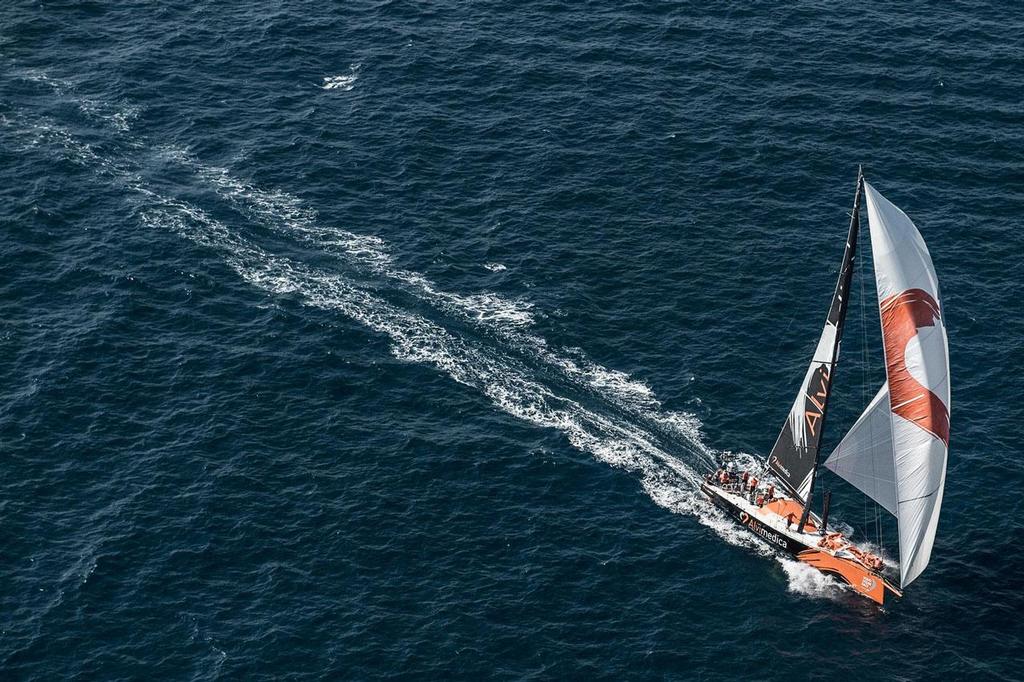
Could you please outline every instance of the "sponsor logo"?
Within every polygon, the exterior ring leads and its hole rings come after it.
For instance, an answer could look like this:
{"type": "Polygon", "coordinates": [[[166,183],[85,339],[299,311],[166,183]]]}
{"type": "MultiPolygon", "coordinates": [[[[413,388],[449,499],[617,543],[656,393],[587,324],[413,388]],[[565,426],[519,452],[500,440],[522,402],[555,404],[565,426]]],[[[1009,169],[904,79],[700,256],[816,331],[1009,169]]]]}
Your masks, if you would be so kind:
{"type": "Polygon", "coordinates": [[[752,531],[766,540],[785,549],[787,548],[787,543],[781,536],[757,521],[746,512],[741,512],[739,516],[740,522],[752,531]]]}
{"type": "Polygon", "coordinates": [[[776,455],[771,456],[771,465],[775,468],[783,473],[788,477],[791,477],[790,471],[784,467],[776,455]]]}
{"type": "Polygon", "coordinates": [[[869,591],[873,590],[877,586],[877,581],[870,577],[866,576],[862,578],[861,585],[862,589],[869,591]]]}
{"type": "Polygon", "coordinates": [[[807,401],[805,404],[805,417],[811,437],[816,437],[816,428],[823,415],[827,398],[830,379],[830,375],[827,364],[822,364],[819,369],[819,387],[816,393],[809,393],[805,394],[807,401]]]}

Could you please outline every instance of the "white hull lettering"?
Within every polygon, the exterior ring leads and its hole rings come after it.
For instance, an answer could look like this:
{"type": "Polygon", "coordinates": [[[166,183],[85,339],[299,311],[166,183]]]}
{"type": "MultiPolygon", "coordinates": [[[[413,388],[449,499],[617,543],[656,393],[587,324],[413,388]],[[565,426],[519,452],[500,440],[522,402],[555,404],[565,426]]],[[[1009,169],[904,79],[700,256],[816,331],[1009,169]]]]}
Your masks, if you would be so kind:
{"type": "Polygon", "coordinates": [[[777,545],[783,549],[787,549],[788,545],[785,539],[760,523],[754,518],[749,516],[746,512],[742,512],[739,519],[751,530],[766,540],[777,545]]]}

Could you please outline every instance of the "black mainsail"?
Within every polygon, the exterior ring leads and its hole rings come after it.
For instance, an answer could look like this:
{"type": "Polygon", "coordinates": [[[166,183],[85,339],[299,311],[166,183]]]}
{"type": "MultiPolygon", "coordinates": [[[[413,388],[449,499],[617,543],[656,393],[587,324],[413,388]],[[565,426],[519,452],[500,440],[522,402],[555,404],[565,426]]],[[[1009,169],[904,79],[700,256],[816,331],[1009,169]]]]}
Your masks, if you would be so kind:
{"type": "Polygon", "coordinates": [[[768,467],[791,494],[807,507],[812,492],[823,430],[843,328],[846,317],[859,229],[859,208],[862,185],[862,176],[859,170],[853,211],[839,275],[828,316],[813,357],[798,394],[779,436],[768,458],[768,467]]]}

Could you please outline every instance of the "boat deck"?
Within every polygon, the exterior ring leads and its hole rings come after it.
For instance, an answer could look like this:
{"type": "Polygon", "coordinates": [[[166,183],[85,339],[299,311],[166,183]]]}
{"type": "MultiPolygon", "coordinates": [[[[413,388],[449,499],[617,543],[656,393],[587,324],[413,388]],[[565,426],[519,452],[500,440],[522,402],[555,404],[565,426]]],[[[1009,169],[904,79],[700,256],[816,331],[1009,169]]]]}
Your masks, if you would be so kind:
{"type": "Polygon", "coordinates": [[[819,538],[819,520],[812,513],[808,518],[802,533],[796,531],[803,509],[802,505],[794,499],[782,497],[760,507],[750,501],[749,496],[712,484],[706,484],[711,486],[727,500],[762,523],[776,531],[809,546],[816,546],[819,538]]]}

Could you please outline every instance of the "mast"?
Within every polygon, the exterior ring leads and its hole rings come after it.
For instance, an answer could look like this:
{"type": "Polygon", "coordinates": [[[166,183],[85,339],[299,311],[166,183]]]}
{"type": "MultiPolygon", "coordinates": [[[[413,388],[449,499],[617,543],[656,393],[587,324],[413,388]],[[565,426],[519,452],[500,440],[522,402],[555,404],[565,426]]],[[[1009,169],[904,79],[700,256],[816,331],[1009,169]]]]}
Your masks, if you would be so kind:
{"type": "Polygon", "coordinates": [[[813,500],[813,493],[818,467],[818,460],[827,412],[823,407],[831,393],[831,386],[848,309],[850,287],[853,273],[859,229],[859,210],[863,181],[862,166],[858,166],[858,172],[854,203],[843,259],[827,323],[835,326],[834,344],[832,349],[831,358],[827,373],[828,384],[821,411],[817,437],[813,454],[813,463],[803,511],[797,529],[797,533],[802,533],[809,516],[813,500]]]}
{"type": "Polygon", "coordinates": [[[793,404],[767,460],[767,465],[781,485],[804,507],[798,527],[802,529],[807,520],[817,466],[824,420],[826,413],[847,309],[859,228],[859,204],[864,179],[858,167],[857,185],[851,221],[839,274],[829,311],[812,358],[793,404]]]}

